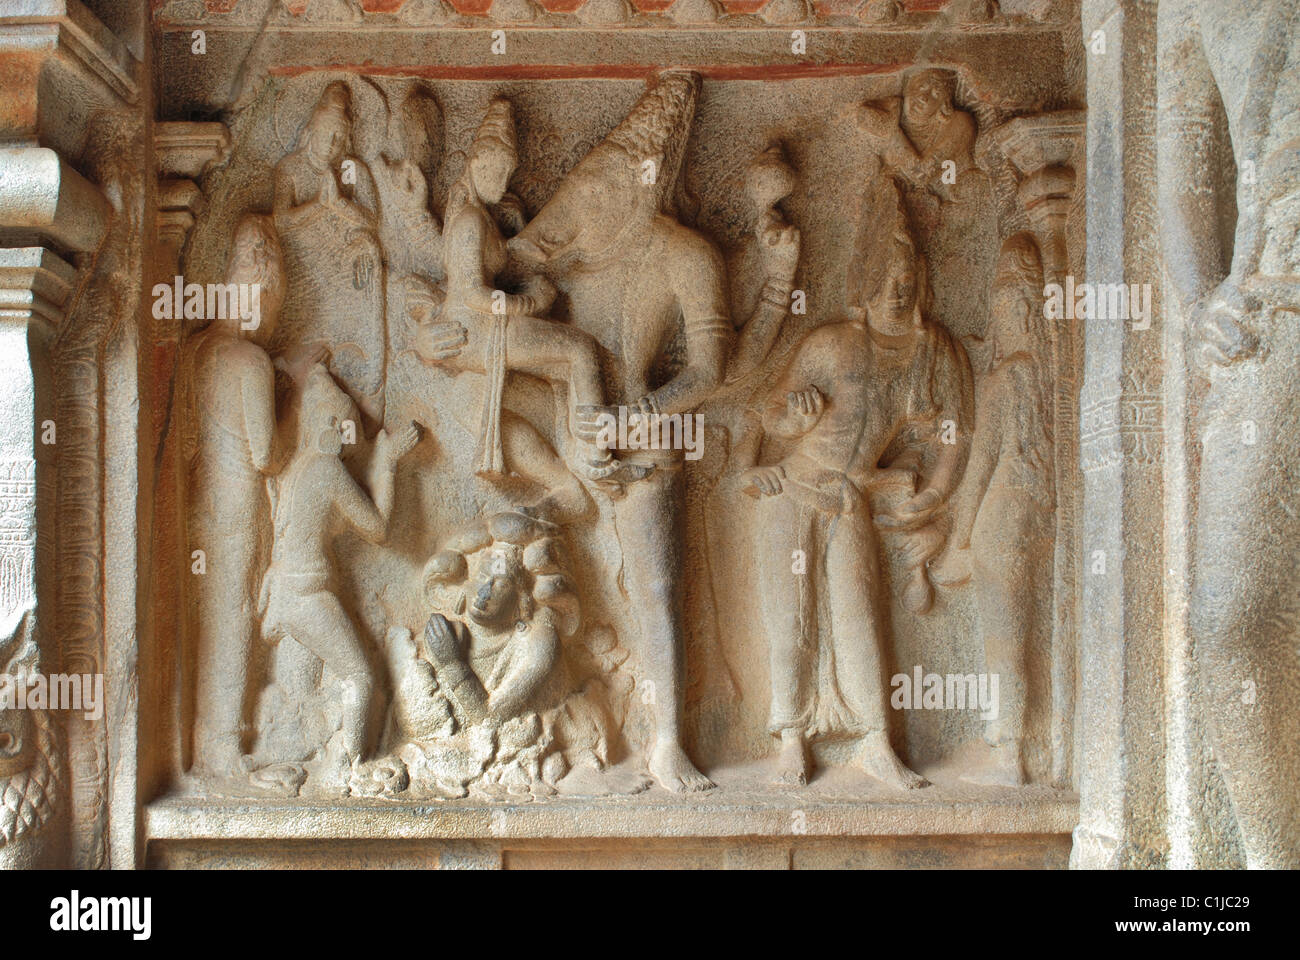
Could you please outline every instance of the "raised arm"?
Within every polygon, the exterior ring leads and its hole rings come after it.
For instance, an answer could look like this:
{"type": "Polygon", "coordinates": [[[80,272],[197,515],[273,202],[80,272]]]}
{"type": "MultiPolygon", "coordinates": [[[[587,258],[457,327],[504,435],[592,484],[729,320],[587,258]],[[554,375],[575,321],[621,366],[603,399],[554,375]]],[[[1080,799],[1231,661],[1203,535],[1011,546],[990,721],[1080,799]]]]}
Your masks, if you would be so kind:
{"type": "Polygon", "coordinates": [[[474,310],[486,313],[502,312],[508,316],[536,316],[546,313],[554,299],[554,291],[538,276],[535,291],[523,294],[498,293],[495,277],[487,275],[483,259],[484,247],[489,231],[497,229],[484,210],[468,207],[456,214],[446,226],[444,245],[449,293],[474,310]]]}
{"type": "Polygon", "coordinates": [[[712,394],[722,382],[732,345],[733,331],[727,306],[725,265],[716,248],[704,238],[680,227],[669,240],[667,273],[683,315],[686,346],[686,363],[676,376],[643,398],[650,411],[666,415],[691,412],[712,394]]]}
{"type": "Polygon", "coordinates": [[[789,308],[801,245],[799,230],[779,219],[775,211],[768,211],[764,221],[754,232],[764,270],[764,281],[755,307],[736,340],[727,371],[727,383],[739,380],[760,365],[768,356],[777,338],[789,308]]]}
{"type": "Polygon", "coordinates": [[[377,435],[369,473],[369,484],[373,500],[367,496],[339,461],[339,480],[336,504],[345,518],[363,538],[373,543],[380,543],[385,538],[393,504],[394,479],[398,462],[416,445],[420,436],[419,426],[413,423],[395,436],[391,436],[383,429],[377,435]]]}

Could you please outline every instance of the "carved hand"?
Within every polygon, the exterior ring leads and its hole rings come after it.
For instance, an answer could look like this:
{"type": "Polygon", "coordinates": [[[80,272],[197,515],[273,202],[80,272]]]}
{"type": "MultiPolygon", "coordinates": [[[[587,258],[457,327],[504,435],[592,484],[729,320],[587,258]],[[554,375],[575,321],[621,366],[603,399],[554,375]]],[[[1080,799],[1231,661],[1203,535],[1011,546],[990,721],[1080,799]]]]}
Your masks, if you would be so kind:
{"type": "Polygon", "coordinates": [[[943,501],[943,496],[937,489],[928,488],[898,506],[892,513],[879,515],[876,519],[876,523],[883,528],[899,530],[914,529],[927,523],[943,501]]]}
{"type": "Polygon", "coordinates": [[[792,282],[798,265],[801,249],[801,235],[799,229],[785,223],[775,212],[769,211],[758,231],[759,249],[764,273],[767,278],[786,283],[792,282]]]}
{"type": "Polygon", "coordinates": [[[454,358],[460,354],[468,339],[468,332],[466,327],[456,321],[440,321],[433,323],[419,326],[415,338],[415,350],[420,357],[429,362],[436,363],[454,358]]]}
{"type": "Polygon", "coordinates": [[[433,613],[428,620],[423,637],[426,656],[434,665],[442,665],[455,662],[459,659],[459,643],[450,621],[440,613],[433,613]]]}
{"type": "Polygon", "coordinates": [[[1249,311],[1244,299],[1230,277],[1195,308],[1189,327],[1189,334],[1195,354],[1194,359],[1206,370],[1212,365],[1226,366],[1255,354],[1259,348],[1258,339],[1245,326],[1245,318],[1249,311]]]}
{"type": "Polygon", "coordinates": [[[322,175],[318,199],[323,204],[331,206],[338,204],[340,197],[337,180],[333,170],[326,170],[322,175]]]}
{"type": "Polygon", "coordinates": [[[796,426],[799,434],[805,433],[817,423],[824,409],[824,397],[814,385],[801,390],[788,392],[786,418],[792,425],[796,426]]]}
{"type": "Polygon", "coordinates": [[[607,417],[612,418],[615,423],[618,417],[618,408],[613,406],[593,404],[583,404],[576,407],[575,412],[576,416],[573,425],[573,432],[576,439],[589,443],[596,443],[602,430],[602,420],[607,417]]]}
{"type": "Polygon", "coordinates": [[[784,468],[780,464],[768,466],[758,466],[747,469],[741,474],[742,488],[752,496],[775,496],[782,493],[785,476],[784,468]]]}
{"type": "Polygon", "coordinates": [[[411,452],[418,443],[422,434],[422,430],[419,424],[413,421],[395,435],[391,435],[385,430],[381,429],[376,439],[376,444],[379,453],[390,464],[395,466],[398,462],[411,452]]]}
{"type": "Polygon", "coordinates": [[[557,289],[546,277],[539,274],[529,276],[525,284],[526,293],[533,299],[536,314],[545,314],[553,304],[557,294],[557,289]]]}

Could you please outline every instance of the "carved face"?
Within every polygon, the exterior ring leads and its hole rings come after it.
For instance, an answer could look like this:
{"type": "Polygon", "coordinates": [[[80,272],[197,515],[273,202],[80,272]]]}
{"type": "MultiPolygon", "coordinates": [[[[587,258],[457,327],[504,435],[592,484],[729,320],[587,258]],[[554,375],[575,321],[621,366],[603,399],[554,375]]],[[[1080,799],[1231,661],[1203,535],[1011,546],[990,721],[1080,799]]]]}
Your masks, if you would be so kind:
{"type": "Polygon", "coordinates": [[[599,147],[581,165],[566,176],[545,206],[510,243],[511,250],[523,261],[540,265],[546,263],[563,270],[575,262],[588,263],[601,261],[648,226],[657,208],[655,184],[644,183],[638,170],[628,165],[627,157],[616,151],[602,151],[599,147]]]}
{"type": "Polygon", "coordinates": [[[913,326],[918,297],[919,276],[910,249],[899,241],[889,245],[889,251],[882,276],[866,304],[868,321],[873,329],[884,335],[897,336],[909,332],[913,326]]]}
{"type": "Polygon", "coordinates": [[[516,168],[516,159],[513,153],[505,147],[493,146],[477,150],[470,160],[470,171],[475,190],[481,199],[490,205],[499,202],[505,194],[510,178],[516,168]]]}
{"type": "Polygon", "coordinates": [[[302,401],[305,412],[303,443],[312,443],[319,452],[336,456],[356,449],[355,436],[359,429],[359,415],[352,400],[336,383],[323,365],[316,365],[308,376],[302,401]],[[352,434],[348,439],[352,441],[345,447],[345,432],[352,434]]]}
{"type": "Polygon", "coordinates": [[[514,618],[518,612],[521,587],[518,574],[518,560],[508,548],[499,545],[488,550],[480,560],[474,578],[466,588],[469,616],[477,623],[488,626],[497,626],[514,618]]]}
{"type": "Polygon", "coordinates": [[[342,158],[348,134],[346,119],[336,111],[324,111],[314,118],[309,145],[310,154],[321,164],[332,166],[338,163],[342,158]]]}
{"type": "Polygon", "coordinates": [[[942,75],[932,71],[926,71],[909,78],[905,85],[904,94],[904,108],[909,119],[916,121],[926,121],[932,119],[949,101],[949,94],[942,75]]]}

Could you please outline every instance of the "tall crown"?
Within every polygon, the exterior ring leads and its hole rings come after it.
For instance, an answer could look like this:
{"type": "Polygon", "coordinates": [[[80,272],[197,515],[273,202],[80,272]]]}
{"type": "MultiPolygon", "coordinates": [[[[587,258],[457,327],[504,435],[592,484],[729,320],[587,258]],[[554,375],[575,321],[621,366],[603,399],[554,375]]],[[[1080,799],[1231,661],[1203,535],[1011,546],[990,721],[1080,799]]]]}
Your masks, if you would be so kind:
{"type": "Polygon", "coordinates": [[[509,101],[503,98],[494,98],[489,105],[486,113],[474,137],[474,148],[490,145],[505,148],[512,154],[517,154],[517,141],[512,107],[509,101]]]}

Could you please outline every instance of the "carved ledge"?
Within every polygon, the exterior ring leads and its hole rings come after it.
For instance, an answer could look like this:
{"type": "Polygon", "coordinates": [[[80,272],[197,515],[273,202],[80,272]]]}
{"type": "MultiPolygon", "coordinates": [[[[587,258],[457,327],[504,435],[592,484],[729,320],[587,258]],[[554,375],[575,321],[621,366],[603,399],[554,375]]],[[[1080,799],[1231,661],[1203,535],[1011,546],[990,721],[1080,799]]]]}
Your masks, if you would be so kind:
{"type": "Polygon", "coordinates": [[[230,150],[230,134],[225,124],[218,122],[161,122],[155,125],[154,132],[155,153],[160,175],[167,177],[200,179],[210,166],[224,162],[230,150]]]}
{"type": "Polygon", "coordinates": [[[110,205],[98,188],[75,171],[53,150],[36,147],[0,148],[0,241],[12,243],[47,241],[60,248],[80,252],[93,250],[104,236],[112,213],[110,205]]]}
{"type": "Polygon", "coordinates": [[[76,270],[56,254],[42,247],[0,248],[0,318],[39,318],[56,327],[61,322],[64,307],[75,282],[76,270]]]}
{"type": "Polygon", "coordinates": [[[139,101],[138,64],[121,41],[76,0],[8,0],[0,14],[0,61],[5,67],[5,97],[0,113],[0,140],[38,142],[72,158],[79,154],[88,118],[97,111],[133,105],[139,101]]]}
{"type": "Polygon", "coordinates": [[[1015,118],[1003,124],[994,131],[994,137],[1022,176],[1027,175],[1049,165],[1069,165],[1083,142],[1086,128],[1086,113],[1080,110],[1065,110],[1015,118]]]}

